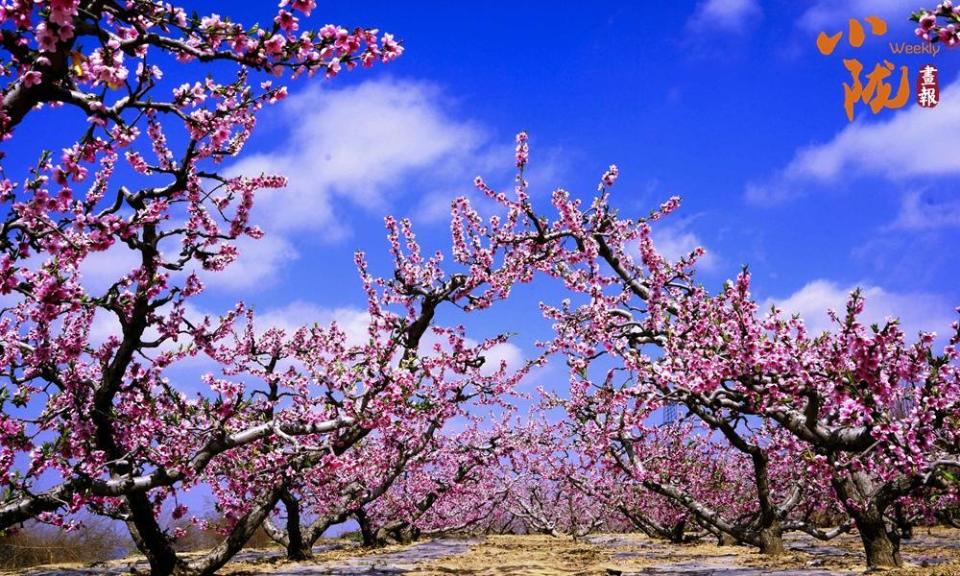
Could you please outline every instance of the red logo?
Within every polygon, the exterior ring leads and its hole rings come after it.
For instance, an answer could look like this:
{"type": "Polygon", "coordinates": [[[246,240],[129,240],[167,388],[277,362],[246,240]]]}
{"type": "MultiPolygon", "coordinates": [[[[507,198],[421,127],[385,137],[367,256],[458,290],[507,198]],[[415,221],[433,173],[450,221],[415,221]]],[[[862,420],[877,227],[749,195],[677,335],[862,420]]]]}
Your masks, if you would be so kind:
{"type": "Polygon", "coordinates": [[[917,78],[916,87],[916,96],[918,105],[925,108],[933,108],[938,105],[940,93],[939,91],[938,70],[935,66],[929,64],[921,67],[917,78]]]}

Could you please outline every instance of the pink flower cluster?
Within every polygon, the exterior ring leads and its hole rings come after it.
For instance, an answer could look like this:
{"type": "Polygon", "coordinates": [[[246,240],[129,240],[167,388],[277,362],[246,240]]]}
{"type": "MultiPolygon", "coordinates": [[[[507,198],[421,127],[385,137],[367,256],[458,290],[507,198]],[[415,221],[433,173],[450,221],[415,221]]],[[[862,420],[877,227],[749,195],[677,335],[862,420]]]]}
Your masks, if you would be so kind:
{"type": "Polygon", "coordinates": [[[945,0],[931,10],[922,10],[913,14],[911,19],[918,23],[915,33],[922,39],[929,42],[941,42],[950,47],[954,47],[960,44],[960,36],[958,36],[958,24],[960,24],[960,6],[955,6],[951,0],[945,0]]]}
{"type": "MultiPolygon", "coordinates": [[[[385,219],[390,266],[377,276],[362,252],[354,257],[367,305],[358,325],[268,326],[242,302],[218,315],[199,313],[191,300],[204,292],[205,280],[236,261],[239,240],[265,235],[254,223],[257,191],[287,184],[280,175],[226,176],[221,163],[241,153],[264,106],[287,96],[266,74],[325,74],[398,57],[403,49],[388,33],[330,25],[304,31],[314,0],[283,0],[270,27],[246,27],[216,14],[193,18],[181,8],[150,0],[124,4],[53,0],[6,3],[0,12],[4,42],[2,131],[4,139],[40,104],[66,105],[88,117],[88,127],[58,155],[40,152],[36,164],[0,177],[0,369],[6,379],[0,398],[0,530],[34,519],[62,526],[80,511],[128,518],[154,574],[213,574],[260,526],[301,555],[332,524],[354,517],[369,542],[400,541],[451,530],[514,529],[580,536],[601,526],[633,526],[658,538],[681,539],[689,524],[776,553],[786,530],[830,537],[809,518],[818,513],[842,514],[861,530],[871,566],[896,563],[886,521],[898,507],[929,515],[956,502],[955,474],[960,467],[960,322],[941,349],[930,333],[911,341],[895,320],[868,327],[863,323],[863,296],[855,292],[829,332],[810,335],[802,319],[759,308],[747,269],[714,294],[696,281],[699,247],[673,261],[656,249],[655,228],[681,205],[675,196],[648,213],[629,219],[610,203],[618,167],[605,170],[593,198],[558,189],[550,196],[551,216],[537,213],[523,176],[530,160],[527,133],[517,134],[514,160],[518,173],[512,194],[498,191],[478,177],[476,187],[497,209],[480,211],[465,197],[451,205],[452,264],[443,251],[425,252],[409,220],[385,219]],[[509,340],[505,333],[477,339],[455,315],[482,313],[533,281],[556,284],[569,297],[539,306],[553,333],[520,367],[490,360],[509,340]],[[210,487],[224,516],[224,543],[211,553],[183,558],[173,546],[180,530],[164,531],[160,512],[189,517],[178,497],[199,485],[210,487]],[[555,356],[568,366],[566,390],[539,394],[541,414],[518,426],[512,404],[522,378],[555,356]],[[186,69],[212,61],[233,65],[236,75],[224,82],[212,76],[162,92],[157,62],[175,61],[186,69]],[[83,265],[99,256],[132,263],[103,288],[88,288],[83,265]],[[173,373],[199,356],[213,369],[186,387],[173,373]],[[311,522],[278,527],[271,516],[279,507],[311,522]],[[679,408],[681,421],[653,427],[652,418],[679,408]],[[569,417],[552,425],[541,415],[560,411],[569,417]],[[121,184],[122,160],[137,175],[121,184]]],[[[947,2],[916,18],[932,41],[955,42],[951,24],[938,28],[938,18],[956,21],[958,12],[947,2]]]]}
{"type": "MultiPolygon", "coordinates": [[[[659,253],[652,238],[653,226],[680,206],[675,196],[641,219],[619,218],[606,191],[618,175],[613,168],[601,177],[600,194],[585,208],[580,199],[560,189],[552,195],[556,218],[541,217],[531,206],[522,180],[513,199],[476,180],[481,193],[500,204],[507,215],[483,225],[465,200],[454,203],[455,245],[465,254],[480,235],[501,244],[538,246],[551,254],[536,267],[541,274],[558,279],[574,299],[540,307],[555,329],[555,339],[541,344],[550,354],[562,354],[569,368],[569,395],[546,394],[547,406],[566,408],[582,450],[620,470],[641,489],[668,499],[709,529],[774,552],[782,548],[781,535],[784,530],[803,530],[820,537],[833,537],[790,513],[815,509],[818,503],[848,515],[861,530],[888,539],[882,522],[897,500],[931,492],[941,494],[960,465],[960,432],[955,425],[960,419],[960,323],[954,322],[948,344],[939,352],[928,334],[911,343],[894,320],[874,328],[862,324],[863,297],[856,292],[831,333],[809,335],[801,319],[762,312],[750,293],[751,277],[746,270],[716,295],[709,294],[694,278],[694,266],[702,248],[673,263],[659,253]],[[737,461],[748,463],[755,478],[734,501],[715,501],[714,490],[692,486],[693,470],[665,477],[675,458],[656,465],[648,420],[671,404],[679,407],[729,443],[717,460],[733,467],[737,461]],[[743,430],[744,419],[754,419],[763,425],[743,430]],[[741,525],[735,518],[755,518],[741,525]]],[[[875,554],[876,546],[894,551],[893,539],[882,545],[865,542],[870,566],[897,564],[896,554],[875,554]]]]}

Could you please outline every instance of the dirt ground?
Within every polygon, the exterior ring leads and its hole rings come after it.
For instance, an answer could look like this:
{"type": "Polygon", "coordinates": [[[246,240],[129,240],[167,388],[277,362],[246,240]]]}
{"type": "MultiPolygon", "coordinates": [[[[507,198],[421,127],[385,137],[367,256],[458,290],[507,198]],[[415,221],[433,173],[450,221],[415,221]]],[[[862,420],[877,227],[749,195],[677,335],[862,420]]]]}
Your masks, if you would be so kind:
{"type": "MultiPolygon", "coordinates": [[[[791,534],[786,539],[787,554],[773,558],[764,556],[751,549],[737,546],[717,546],[711,541],[680,545],[667,544],[634,534],[599,534],[579,540],[541,536],[491,536],[472,538],[445,538],[372,550],[362,549],[353,542],[329,541],[316,550],[312,562],[288,563],[279,549],[246,550],[219,572],[227,576],[251,576],[262,574],[277,576],[435,576],[457,574],[480,576],[560,576],[564,575],[605,576],[655,575],[660,576],[762,576],[776,574],[786,576],[840,576],[864,573],[865,568],[859,538],[850,534],[824,544],[802,535],[791,534]]],[[[903,551],[906,567],[884,573],[914,576],[960,576],[960,530],[920,529],[912,541],[904,542],[903,551]]],[[[112,576],[144,571],[145,565],[134,558],[93,567],[60,565],[33,569],[20,573],[32,576],[112,576]]]]}
{"type": "MultiPolygon", "coordinates": [[[[836,548],[825,554],[817,544],[794,536],[787,542],[803,549],[810,545],[814,550],[793,550],[775,558],[766,557],[751,549],[737,546],[719,546],[707,542],[679,545],[671,545],[653,541],[640,535],[599,535],[578,541],[540,536],[490,536],[464,554],[423,564],[408,574],[427,576],[454,574],[485,576],[679,574],[695,575],[708,574],[747,576],[758,574],[859,574],[864,572],[863,558],[858,549],[859,540],[854,537],[845,537],[833,543],[836,548]]],[[[907,556],[908,567],[887,573],[936,576],[960,575],[960,531],[939,530],[934,539],[924,540],[918,536],[918,544],[907,544],[904,551],[917,549],[907,556]]]]}

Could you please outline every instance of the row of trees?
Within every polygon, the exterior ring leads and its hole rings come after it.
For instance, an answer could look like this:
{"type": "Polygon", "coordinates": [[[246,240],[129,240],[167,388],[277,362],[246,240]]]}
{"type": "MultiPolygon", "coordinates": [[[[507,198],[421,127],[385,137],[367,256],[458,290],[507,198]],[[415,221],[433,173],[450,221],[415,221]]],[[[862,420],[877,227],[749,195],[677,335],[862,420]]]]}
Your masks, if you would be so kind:
{"type": "Polygon", "coordinates": [[[385,219],[392,269],[383,276],[372,273],[362,252],[355,259],[367,305],[366,333],[356,339],[335,323],[287,329],[266,325],[242,302],[221,316],[199,314],[191,303],[205,290],[201,277],[221,271],[236,260],[238,239],[264,235],[251,221],[257,189],[284,186],[282,175],[224,176],[220,164],[241,152],[261,109],[286,95],[267,75],[325,75],[394,59],[403,49],[389,34],[327,25],[315,31],[300,28],[315,6],[312,0],[283,0],[273,23],[254,27],[148,0],[55,0],[10,3],[2,9],[3,105],[0,128],[9,141],[34,114],[77,124],[79,137],[55,156],[47,151],[20,177],[2,174],[0,237],[0,483],[0,529],[14,529],[29,519],[65,527],[81,511],[122,521],[155,574],[213,574],[262,526],[294,558],[305,558],[327,527],[353,519],[369,545],[449,531],[516,530],[582,535],[599,528],[638,530],[675,541],[706,534],[779,554],[784,531],[802,530],[824,539],[856,527],[871,566],[899,565],[899,540],[911,522],[955,509],[960,419],[956,323],[941,352],[929,333],[910,343],[895,321],[867,328],[859,321],[863,300],[855,293],[832,333],[808,334],[801,319],[758,310],[746,271],[714,296],[695,281],[693,269],[700,250],[674,263],[657,254],[650,228],[679,206],[676,198],[639,220],[621,217],[609,202],[618,171],[611,166],[587,204],[560,189],[552,195],[553,217],[536,211],[523,176],[529,153],[526,134],[517,138],[518,177],[511,195],[476,181],[487,207],[459,197],[451,208],[452,248],[425,255],[408,220],[385,219]],[[534,281],[560,284],[570,299],[541,307],[556,334],[518,368],[486,361],[508,337],[471,338],[463,324],[441,324],[437,319],[481,314],[509,298],[514,286],[534,281]],[[223,522],[221,542],[205,554],[186,557],[177,552],[175,522],[191,514],[182,496],[203,486],[213,492],[223,522]],[[517,383],[548,360],[569,365],[568,392],[542,395],[543,416],[521,424],[511,405],[517,383]],[[96,253],[132,253],[138,263],[100,291],[85,286],[80,267],[96,253]],[[165,80],[161,67],[211,72],[202,82],[178,84],[165,80]],[[684,422],[660,429],[649,424],[657,409],[682,406],[684,422]],[[181,376],[201,361],[211,367],[194,383],[181,376]],[[822,519],[839,519],[828,531],[822,519]]]}

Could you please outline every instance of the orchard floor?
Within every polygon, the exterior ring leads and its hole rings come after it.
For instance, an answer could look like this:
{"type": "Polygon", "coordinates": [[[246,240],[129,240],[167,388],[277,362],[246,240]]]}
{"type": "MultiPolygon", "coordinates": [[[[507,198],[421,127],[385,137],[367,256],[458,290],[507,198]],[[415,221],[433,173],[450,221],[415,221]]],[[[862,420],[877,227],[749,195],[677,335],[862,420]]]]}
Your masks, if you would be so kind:
{"type": "MultiPolygon", "coordinates": [[[[262,574],[277,576],[435,576],[457,574],[481,576],[643,575],[658,576],[757,576],[778,574],[788,576],[817,576],[861,574],[865,571],[857,537],[848,535],[825,544],[801,535],[788,535],[787,554],[771,560],[745,547],[719,547],[707,542],[681,545],[669,545],[637,535],[610,534],[590,536],[580,541],[542,536],[492,536],[465,539],[445,538],[372,550],[359,549],[355,544],[335,541],[318,549],[312,562],[288,563],[276,549],[245,551],[220,572],[228,576],[251,576],[262,574]]],[[[903,552],[907,567],[886,573],[922,576],[960,575],[960,530],[919,529],[913,540],[903,544],[903,552]]],[[[130,573],[145,568],[142,563],[126,561],[95,567],[60,566],[33,569],[20,573],[32,576],[87,576],[130,573]]]]}

